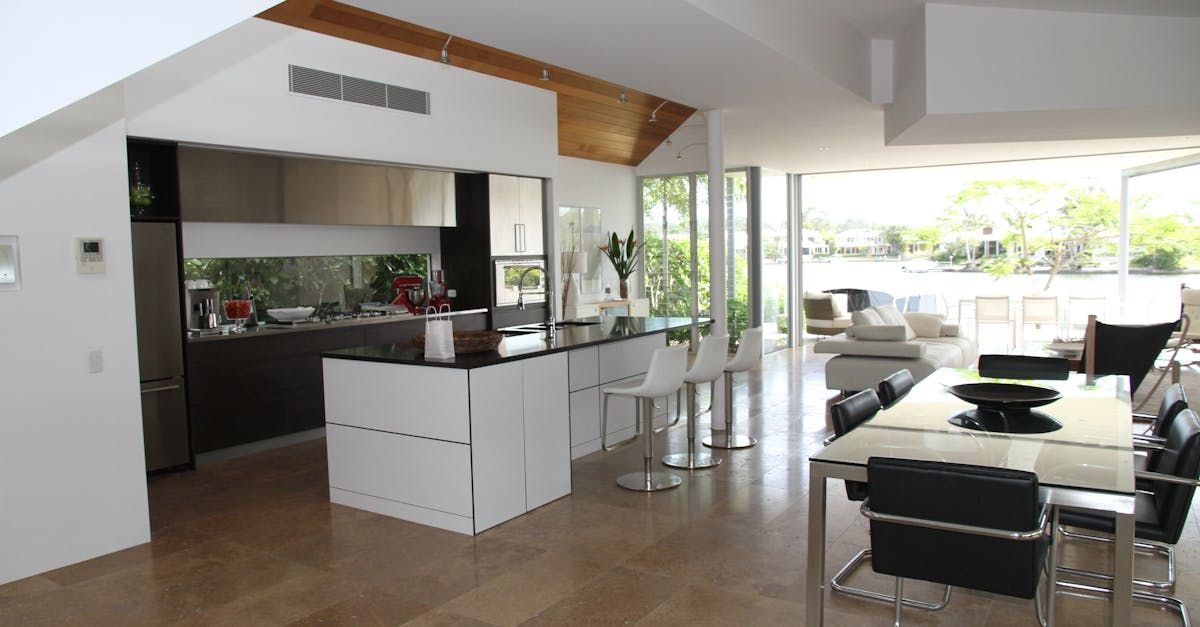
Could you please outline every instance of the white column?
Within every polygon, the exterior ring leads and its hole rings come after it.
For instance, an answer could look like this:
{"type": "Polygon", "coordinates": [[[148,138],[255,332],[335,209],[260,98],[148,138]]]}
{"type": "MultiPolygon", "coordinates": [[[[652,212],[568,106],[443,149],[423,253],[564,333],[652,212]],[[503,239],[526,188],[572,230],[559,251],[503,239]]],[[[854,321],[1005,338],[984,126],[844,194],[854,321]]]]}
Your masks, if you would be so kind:
{"type": "MultiPolygon", "coordinates": [[[[723,114],[720,110],[706,111],[708,192],[710,272],[710,311],[713,335],[727,333],[728,328],[726,323],[727,305],[725,298],[725,246],[724,141],[723,114]]],[[[711,422],[713,429],[723,431],[725,416],[724,386],[719,383],[715,387],[712,401],[711,422]]]]}
{"type": "Polygon", "coordinates": [[[1118,285],[1117,289],[1118,307],[1118,313],[1116,317],[1118,321],[1124,322],[1127,311],[1126,298],[1128,285],[1130,230],[1129,183],[1130,175],[1122,172],[1119,223],[1118,256],[1118,285]]]}

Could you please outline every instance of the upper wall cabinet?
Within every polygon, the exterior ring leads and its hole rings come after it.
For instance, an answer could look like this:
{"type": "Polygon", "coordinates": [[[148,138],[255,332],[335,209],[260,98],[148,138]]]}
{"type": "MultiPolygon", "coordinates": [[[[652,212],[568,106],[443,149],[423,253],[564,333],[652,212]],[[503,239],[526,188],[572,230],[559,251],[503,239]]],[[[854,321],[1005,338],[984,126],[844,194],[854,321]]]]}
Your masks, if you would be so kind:
{"type": "Polygon", "coordinates": [[[542,255],[544,251],[543,242],[543,204],[542,181],[538,179],[501,175],[488,175],[489,212],[491,241],[491,255],[496,256],[519,255],[542,255]]]}
{"type": "Polygon", "coordinates": [[[447,172],[319,159],[287,157],[190,147],[179,147],[181,209],[184,221],[365,225],[456,226],[454,174],[447,172]]]}

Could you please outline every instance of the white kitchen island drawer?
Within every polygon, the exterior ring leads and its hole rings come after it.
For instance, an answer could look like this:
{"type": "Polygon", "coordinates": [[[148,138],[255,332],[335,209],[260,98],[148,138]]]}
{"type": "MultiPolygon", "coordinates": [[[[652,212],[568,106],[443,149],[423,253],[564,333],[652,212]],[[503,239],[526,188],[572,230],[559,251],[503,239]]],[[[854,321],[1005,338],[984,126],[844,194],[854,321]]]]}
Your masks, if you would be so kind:
{"type": "Polygon", "coordinates": [[[323,362],[325,394],[325,418],[327,423],[344,425],[460,443],[470,443],[470,415],[468,397],[468,371],[449,368],[433,368],[409,365],[325,358],[323,362]]]}
{"type": "Polygon", "coordinates": [[[333,424],[328,424],[326,430],[330,487],[438,512],[442,512],[465,518],[469,521],[473,514],[471,494],[471,459],[469,445],[438,441],[333,424]]]}

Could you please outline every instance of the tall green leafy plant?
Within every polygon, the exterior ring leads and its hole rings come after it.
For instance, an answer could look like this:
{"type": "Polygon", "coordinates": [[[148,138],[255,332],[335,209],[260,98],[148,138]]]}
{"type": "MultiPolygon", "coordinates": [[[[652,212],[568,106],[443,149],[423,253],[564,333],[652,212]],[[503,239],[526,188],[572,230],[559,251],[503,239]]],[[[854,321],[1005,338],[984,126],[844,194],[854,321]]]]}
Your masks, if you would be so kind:
{"type": "Polygon", "coordinates": [[[619,278],[624,281],[636,271],[640,257],[638,254],[644,243],[635,239],[633,230],[631,230],[626,240],[620,240],[615,232],[611,233],[608,243],[599,247],[602,252],[607,256],[619,278]]]}

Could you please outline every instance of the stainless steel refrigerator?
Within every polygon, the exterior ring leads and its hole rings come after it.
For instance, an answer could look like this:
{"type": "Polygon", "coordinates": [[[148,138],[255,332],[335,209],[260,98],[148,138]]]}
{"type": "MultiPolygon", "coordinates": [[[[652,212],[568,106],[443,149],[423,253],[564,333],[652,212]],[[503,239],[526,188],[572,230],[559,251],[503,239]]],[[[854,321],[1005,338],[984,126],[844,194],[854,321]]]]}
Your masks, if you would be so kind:
{"type": "Polygon", "coordinates": [[[183,347],[184,342],[177,224],[173,222],[132,222],[134,280],[144,442],[147,471],[190,467],[192,460],[187,415],[183,347]]]}

